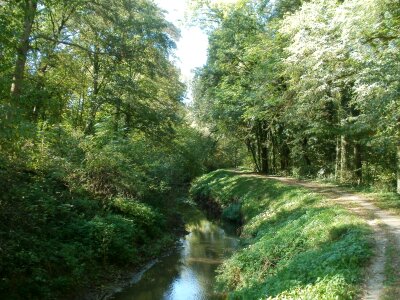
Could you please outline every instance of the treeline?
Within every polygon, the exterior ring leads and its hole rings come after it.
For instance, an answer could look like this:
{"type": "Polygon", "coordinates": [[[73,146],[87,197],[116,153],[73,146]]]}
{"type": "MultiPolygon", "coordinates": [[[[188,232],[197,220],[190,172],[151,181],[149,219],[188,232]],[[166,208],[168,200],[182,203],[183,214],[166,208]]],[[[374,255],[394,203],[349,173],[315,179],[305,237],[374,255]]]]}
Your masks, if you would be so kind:
{"type": "Polygon", "coordinates": [[[323,0],[303,1],[278,1],[244,0],[232,5],[213,5],[205,1],[197,1],[196,13],[199,20],[210,33],[210,46],[207,64],[196,73],[194,109],[199,120],[211,128],[211,132],[224,139],[240,141],[248,150],[257,171],[267,173],[281,173],[299,176],[317,176],[333,178],[341,182],[364,183],[387,189],[395,189],[397,179],[397,189],[400,194],[400,84],[398,76],[400,68],[400,7],[397,1],[385,0],[360,1],[356,0],[334,1],[323,0]]]}
{"type": "Polygon", "coordinates": [[[103,276],[121,268],[136,266],[157,255],[174,241],[176,234],[173,229],[179,228],[179,217],[174,210],[174,193],[203,172],[218,166],[212,153],[216,153],[216,142],[192,128],[182,101],[185,93],[185,87],[179,79],[179,72],[170,61],[179,31],[165,20],[163,12],[150,0],[30,0],[12,1],[0,2],[0,297],[4,299],[40,299],[69,297],[92,282],[106,280],[103,276]]]}

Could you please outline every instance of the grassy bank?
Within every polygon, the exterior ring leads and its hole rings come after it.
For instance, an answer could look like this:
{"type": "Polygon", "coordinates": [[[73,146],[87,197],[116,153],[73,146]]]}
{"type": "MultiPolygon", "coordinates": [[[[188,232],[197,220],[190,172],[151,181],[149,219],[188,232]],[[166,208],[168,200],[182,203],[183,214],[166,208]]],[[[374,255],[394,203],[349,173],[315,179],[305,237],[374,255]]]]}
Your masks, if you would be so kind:
{"type": "Polygon", "coordinates": [[[326,201],[321,197],[302,188],[289,186],[258,176],[242,174],[224,170],[219,170],[201,177],[194,182],[191,191],[192,197],[204,206],[219,207],[223,217],[240,220],[244,224],[241,236],[243,248],[225,262],[219,270],[218,281],[218,289],[228,293],[232,299],[256,299],[260,298],[283,299],[352,299],[359,293],[363,275],[363,270],[372,254],[370,231],[363,220],[344,209],[326,201]]]}

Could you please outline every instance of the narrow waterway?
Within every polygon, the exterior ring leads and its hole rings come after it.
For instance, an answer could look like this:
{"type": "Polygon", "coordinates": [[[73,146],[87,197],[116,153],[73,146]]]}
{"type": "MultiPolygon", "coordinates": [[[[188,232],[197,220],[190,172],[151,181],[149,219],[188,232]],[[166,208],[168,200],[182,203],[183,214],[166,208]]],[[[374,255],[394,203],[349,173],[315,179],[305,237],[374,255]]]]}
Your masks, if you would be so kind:
{"type": "Polygon", "coordinates": [[[208,220],[198,212],[186,224],[186,228],[189,233],[181,239],[181,245],[175,249],[168,255],[148,265],[132,279],[132,284],[127,288],[115,295],[112,299],[121,300],[155,300],[159,299],[178,300],[189,300],[224,299],[223,295],[219,295],[213,292],[215,281],[215,272],[217,268],[225,259],[231,255],[238,245],[238,240],[235,234],[235,228],[224,226],[220,226],[208,220]]]}

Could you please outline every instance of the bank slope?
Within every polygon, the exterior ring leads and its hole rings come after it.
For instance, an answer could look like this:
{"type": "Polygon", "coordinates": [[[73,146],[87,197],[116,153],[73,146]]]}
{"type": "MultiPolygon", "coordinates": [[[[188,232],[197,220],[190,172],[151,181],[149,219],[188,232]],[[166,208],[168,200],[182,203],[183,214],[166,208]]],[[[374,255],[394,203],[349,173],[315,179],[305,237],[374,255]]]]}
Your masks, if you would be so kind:
{"type": "Polygon", "coordinates": [[[192,197],[202,205],[218,211],[223,217],[243,223],[241,238],[243,247],[219,268],[217,288],[235,299],[352,299],[360,293],[364,269],[372,255],[371,231],[362,219],[343,208],[328,201],[318,194],[312,193],[303,188],[290,186],[260,176],[225,170],[218,170],[198,178],[193,184],[191,190],[192,197]]]}

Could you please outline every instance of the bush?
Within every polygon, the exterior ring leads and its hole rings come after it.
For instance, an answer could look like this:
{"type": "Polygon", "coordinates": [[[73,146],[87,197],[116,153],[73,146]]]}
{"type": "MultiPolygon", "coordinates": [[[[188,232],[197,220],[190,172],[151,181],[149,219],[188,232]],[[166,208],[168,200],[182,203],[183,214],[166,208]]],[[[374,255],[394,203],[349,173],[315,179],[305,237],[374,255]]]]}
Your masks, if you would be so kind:
{"type": "Polygon", "coordinates": [[[241,207],[241,203],[240,202],[238,203],[233,203],[229,206],[222,210],[222,218],[231,222],[238,223],[240,224],[242,221],[241,207]]]}
{"type": "Polygon", "coordinates": [[[58,177],[47,176],[15,167],[3,166],[0,170],[0,180],[7,183],[1,189],[0,208],[3,214],[0,214],[0,267],[1,271],[0,296],[7,299],[14,298],[45,299],[54,298],[84,286],[98,278],[109,266],[136,266],[151,258],[173,242],[174,238],[167,233],[165,216],[153,208],[143,203],[122,197],[112,198],[105,202],[89,197],[90,194],[71,192],[66,182],[60,181],[58,177]]]}
{"type": "MultiPolygon", "coordinates": [[[[72,293],[80,288],[107,276],[110,269],[134,268],[162,253],[163,249],[172,245],[182,231],[181,220],[175,210],[175,196],[191,179],[206,170],[206,163],[210,158],[211,141],[200,133],[184,124],[177,124],[163,136],[138,130],[126,131],[116,131],[108,120],[103,120],[96,124],[96,135],[88,135],[67,123],[40,122],[33,127],[30,122],[23,123],[16,129],[23,129],[22,125],[31,127],[31,131],[10,143],[0,145],[0,213],[0,298],[52,299],[72,293]]],[[[0,141],[8,139],[8,133],[0,134],[0,141]]],[[[17,133],[15,128],[10,128],[10,137],[17,133]]]]}

